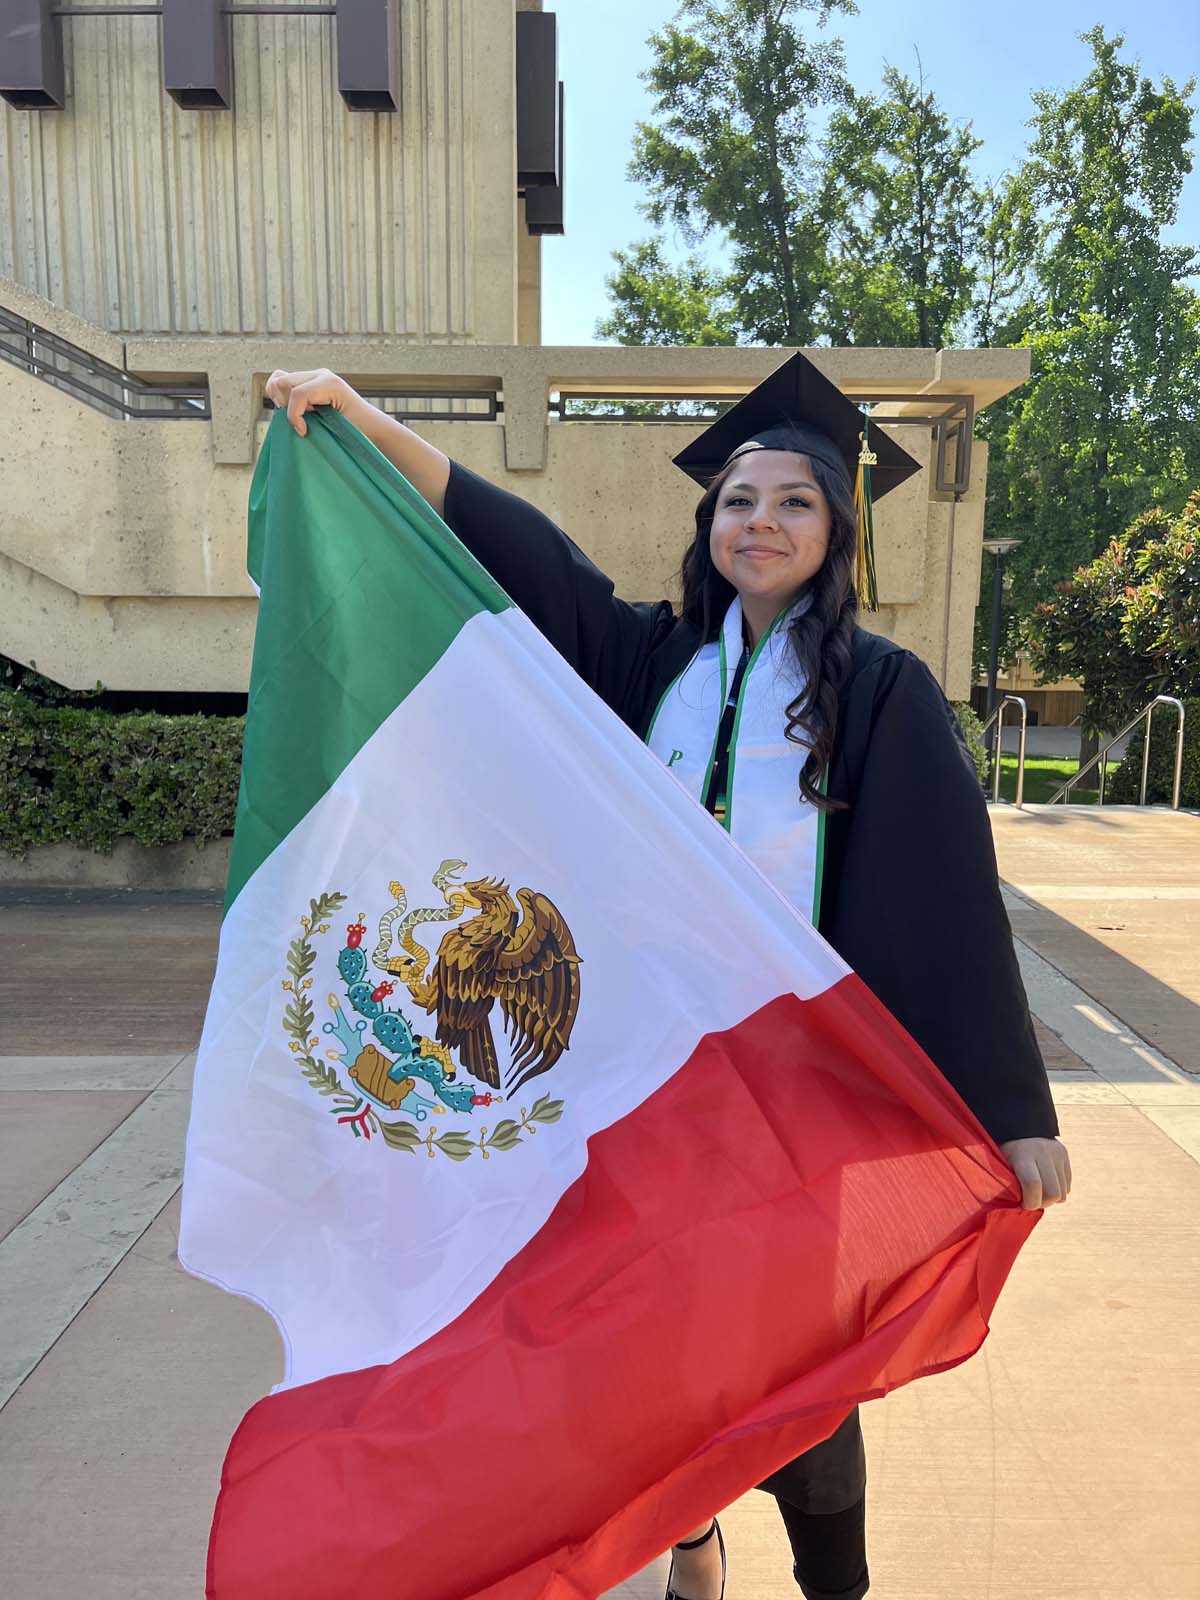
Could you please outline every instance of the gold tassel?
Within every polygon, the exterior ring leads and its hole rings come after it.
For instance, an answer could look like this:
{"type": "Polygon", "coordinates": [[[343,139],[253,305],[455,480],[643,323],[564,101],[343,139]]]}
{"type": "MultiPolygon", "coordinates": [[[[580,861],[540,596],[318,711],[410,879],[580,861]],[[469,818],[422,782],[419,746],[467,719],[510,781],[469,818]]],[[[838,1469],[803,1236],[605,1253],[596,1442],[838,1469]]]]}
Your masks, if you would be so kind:
{"type": "Polygon", "coordinates": [[[854,486],[854,502],[857,526],[856,594],[860,610],[878,611],[878,604],[875,558],[870,468],[877,464],[877,455],[869,447],[866,429],[860,435],[861,446],[854,486]]]}

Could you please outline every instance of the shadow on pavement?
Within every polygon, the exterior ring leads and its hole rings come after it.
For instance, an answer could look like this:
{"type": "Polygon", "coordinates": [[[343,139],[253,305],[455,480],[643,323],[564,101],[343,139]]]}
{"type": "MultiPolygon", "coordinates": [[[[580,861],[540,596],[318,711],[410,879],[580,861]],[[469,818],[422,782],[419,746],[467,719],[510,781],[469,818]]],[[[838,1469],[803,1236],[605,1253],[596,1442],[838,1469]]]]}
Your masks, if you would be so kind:
{"type": "MultiPolygon", "coordinates": [[[[1015,935],[1097,1002],[1182,1069],[1200,1074],[1200,1006],[1163,979],[1042,903],[1023,893],[1029,909],[1010,909],[1010,922],[1015,935]]],[[[1173,906],[1164,901],[1158,914],[1169,919],[1173,906]]],[[[1146,902],[1138,903],[1138,916],[1146,916],[1146,902]]],[[[1121,900],[1121,889],[1113,889],[1113,902],[1121,900]]],[[[1113,931],[1124,931],[1114,924],[1113,931]]]]}

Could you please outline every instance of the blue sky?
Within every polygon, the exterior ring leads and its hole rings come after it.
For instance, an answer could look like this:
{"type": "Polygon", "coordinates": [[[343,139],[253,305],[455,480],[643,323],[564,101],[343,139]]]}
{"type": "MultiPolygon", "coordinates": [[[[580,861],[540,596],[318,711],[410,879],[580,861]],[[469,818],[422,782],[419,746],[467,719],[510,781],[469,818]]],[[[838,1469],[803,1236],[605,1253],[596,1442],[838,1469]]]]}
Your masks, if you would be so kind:
{"type": "MultiPolygon", "coordinates": [[[[979,174],[998,174],[1017,163],[1026,145],[1031,89],[1068,87],[1086,72],[1091,53],[1076,35],[1098,22],[1125,35],[1126,48],[1156,82],[1169,73],[1178,84],[1200,73],[1200,10],[1192,0],[1008,0],[984,7],[965,0],[859,0],[859,16],[837,19],[831,30],[845,41],[849,77],[859,90],[875,90],[887,63],[914,74],[919,50],[927,83],[955,121],[969,122],[985,144],[976,157],[979,174]]],[[[543,343],[552,344],[595,343],[594,324],[608,309],[604,278],[611,266],[611,251],[654,232],[637,208],[641,190],[626,177],[635,124],[650,115],[650,102],[638,74],[651,59],[645,40],[676,13],[676,0],[545,0],[559,18],[559,71],[566,87],[566,235],[543,239],[543,343]]],[[[1184,186],[1179,222],[1169,236],[1200,245],[1200,170],[1193,170],[1184,186]]]]}

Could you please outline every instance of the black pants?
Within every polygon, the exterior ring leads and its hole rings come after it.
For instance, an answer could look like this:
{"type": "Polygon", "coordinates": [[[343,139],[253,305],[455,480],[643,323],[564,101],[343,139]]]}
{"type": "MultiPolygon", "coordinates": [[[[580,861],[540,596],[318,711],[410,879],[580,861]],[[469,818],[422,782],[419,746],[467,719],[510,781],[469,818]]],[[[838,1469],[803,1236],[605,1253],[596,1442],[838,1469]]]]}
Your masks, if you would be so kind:
{"type": "Polygon", "coordinates": [[[865,1542],[866,1463],[859,1416],[856,1408],[830,1437],[786,1465],[758,1487],[774,1495],[785,1525],[794,1557],[794,1576],[806,1600],[862,1600],[869,1587],[865,1542]]]}

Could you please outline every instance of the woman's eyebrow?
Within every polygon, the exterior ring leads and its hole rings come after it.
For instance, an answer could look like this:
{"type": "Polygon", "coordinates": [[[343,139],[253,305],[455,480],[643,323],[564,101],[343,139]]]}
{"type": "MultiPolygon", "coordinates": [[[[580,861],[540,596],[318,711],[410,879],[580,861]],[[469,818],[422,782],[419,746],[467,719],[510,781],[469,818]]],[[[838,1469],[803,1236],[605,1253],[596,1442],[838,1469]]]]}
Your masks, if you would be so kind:
{"type": "MultiPolygon", "coordinates": [[[[816,492],[817,485],[804,480],[776,485],[775,487],[778,491],[801,488],[816,492]]],[[[727,488],[737,490],[754,490],[755,486],[749,483],[741,482],[726,486],[727,488]]]]}

